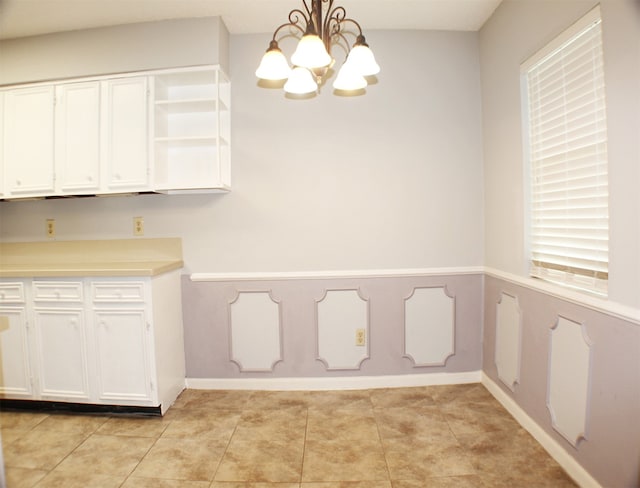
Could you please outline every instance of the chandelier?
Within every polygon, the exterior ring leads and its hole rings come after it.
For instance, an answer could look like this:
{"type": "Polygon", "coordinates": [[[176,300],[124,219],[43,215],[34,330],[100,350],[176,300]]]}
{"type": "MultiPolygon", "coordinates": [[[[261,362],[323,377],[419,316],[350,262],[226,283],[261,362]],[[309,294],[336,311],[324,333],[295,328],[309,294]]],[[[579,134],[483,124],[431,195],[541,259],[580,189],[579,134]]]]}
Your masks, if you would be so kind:
{"type": "Polygon", "coordinates": [[[304,95],[316,92],[332,74],[335,61],[331,54],[332,48],[339,47],[345,51],[346,59],[339,70],[333,85],[337,94],[351,94],[361,92],[368,84],[367,78],[376,75],[380,70],[372,52],[367,45],[360,26],[355,20],[346,17],[346,10],[340,6],[334,7],[334,0],[311,0],[310,6],[307,0],[303,0],[304,10],[294,9],[289,13],[288,22],[277,28],[256,72],[257,78],[270,81],[286,81],[284,85],[285,92],[295,95],[304,95]],[[291,58],[291,67],[278,45],[278,37],[298,37],[297,33],[302,35],[291,58]],[[357,29],[357,34],[344,29],[349,23],[357,29]],[[355,36],[355,43],[350,48],[347,36],[355,36]]]}

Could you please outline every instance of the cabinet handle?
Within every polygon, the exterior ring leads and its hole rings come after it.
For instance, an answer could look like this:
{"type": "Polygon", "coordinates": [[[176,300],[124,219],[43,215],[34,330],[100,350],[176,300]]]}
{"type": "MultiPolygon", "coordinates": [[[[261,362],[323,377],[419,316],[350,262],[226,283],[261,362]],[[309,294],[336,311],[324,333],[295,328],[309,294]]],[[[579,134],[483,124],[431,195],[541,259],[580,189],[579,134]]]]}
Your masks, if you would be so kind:
{"type": "Polygon", "coordinates": [[[16,184],[17,186],[21,186],[22,183],[21,180],[16,180],[16,184]]]}

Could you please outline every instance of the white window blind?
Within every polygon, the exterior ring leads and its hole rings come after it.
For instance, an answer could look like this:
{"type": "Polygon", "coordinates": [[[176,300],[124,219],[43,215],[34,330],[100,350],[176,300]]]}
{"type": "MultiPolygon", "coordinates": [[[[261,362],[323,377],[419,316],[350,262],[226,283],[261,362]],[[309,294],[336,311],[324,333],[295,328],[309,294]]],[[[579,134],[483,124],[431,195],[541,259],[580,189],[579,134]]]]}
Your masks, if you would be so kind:
{"type": "Polygon", "coordinates": [[[523,67],[527,92],[529,159],[531,173],[530,230],[530,244],[531,272],[533,276],[606,295],[608,275],[608,192],[607,139],[601,25],[599,10],[588,15],[581,24],[576,26],[523,67]]]}

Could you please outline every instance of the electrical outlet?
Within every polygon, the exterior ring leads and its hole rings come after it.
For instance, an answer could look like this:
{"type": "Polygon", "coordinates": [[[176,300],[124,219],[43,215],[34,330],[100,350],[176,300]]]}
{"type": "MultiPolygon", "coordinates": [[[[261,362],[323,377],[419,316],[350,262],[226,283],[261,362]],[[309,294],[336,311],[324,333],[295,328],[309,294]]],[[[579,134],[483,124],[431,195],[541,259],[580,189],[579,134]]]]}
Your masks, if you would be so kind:
{"type": "Polygon", "coordinates": [[[55,236],[55,219],[46,219],[46,236],[49,238],[54,238],[55,236]]]}
{"type": "Polygon", "coordinates": [[[144,221],[143,217],[134,217],[133,220],[133,235],[136,236],[143,236],[144,234],[144,221]]]}
{"type": "Polygon", "coordinates": [[[357,329],[356,330],[356,346],[363,346],[366,344],[366,340],[365,329],[361,328],[357,329]]]}

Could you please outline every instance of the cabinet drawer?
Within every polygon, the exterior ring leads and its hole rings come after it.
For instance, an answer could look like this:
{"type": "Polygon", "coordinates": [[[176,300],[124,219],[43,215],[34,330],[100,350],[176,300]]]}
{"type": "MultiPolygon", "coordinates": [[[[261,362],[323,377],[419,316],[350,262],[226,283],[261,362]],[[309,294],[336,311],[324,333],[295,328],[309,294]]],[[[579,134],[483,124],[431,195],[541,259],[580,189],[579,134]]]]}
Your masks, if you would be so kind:
{"type": "Polygon", "coordinates": [[[24,288],[23,283],[0,283],[0,303],[21,303],[25,301],[24,294],[24,288]]]}
{"type": "Polygon", "coordinates": [[[91,285],[93,302],[98,303],[141,303],[145,301],[144,286],[144,282],[106,282],[104,283],[92,283],[91,285]]]}
{"type": "Polygon", "coordinates": [[[35,281],[33,284],[33,295],[35,301],[48,302],[81,302],[83,299],[83,289],[82,282],[41,282],[35,281]]]}

